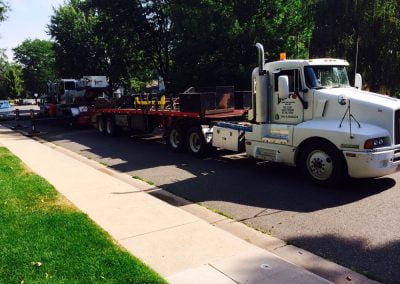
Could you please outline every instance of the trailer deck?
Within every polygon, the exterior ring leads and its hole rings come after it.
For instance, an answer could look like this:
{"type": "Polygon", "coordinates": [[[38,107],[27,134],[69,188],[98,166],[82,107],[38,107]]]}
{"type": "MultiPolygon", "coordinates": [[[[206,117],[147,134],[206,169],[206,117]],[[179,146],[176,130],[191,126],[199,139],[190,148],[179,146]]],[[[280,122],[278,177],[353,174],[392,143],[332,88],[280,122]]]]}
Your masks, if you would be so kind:
{"type": "Polygon", "coordinates": [[[164,109],[166,110],[144,109],[122,108],[117,109],[115,108],[105,108],[103,109],[90,109],[91,116],[92,115],[120,114],[123,115],[135,115],[133,114],[142,115],[154,116],[175,117],[185,118],[208,119],[221,119],[230,118],[241,117],[247,113],[247,110],[241,109],[236,109],[229,112],[225,112],[210,114],[203,114],[195,112],[182,112],[178,110],[172,110],[164,109]]]}

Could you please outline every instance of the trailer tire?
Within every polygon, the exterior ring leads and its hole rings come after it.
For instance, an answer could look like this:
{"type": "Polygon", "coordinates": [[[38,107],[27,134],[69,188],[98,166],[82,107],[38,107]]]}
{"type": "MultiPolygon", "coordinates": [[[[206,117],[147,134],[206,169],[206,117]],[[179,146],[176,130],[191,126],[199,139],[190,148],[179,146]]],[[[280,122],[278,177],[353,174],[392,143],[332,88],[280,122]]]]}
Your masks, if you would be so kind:
{"type": "Polygon", "coordinates": [[[117,135],[117,127],[113,118],[114,117],[109,117],[106,119],[105,126],[105,130],[107,135],[113,137],[117,135]]]}
{"type": "Polygon", "coordinates": [[[101,116],[97,118],[97,127],[99,132],[103,134],[105,134],[106,133],[105,118],[101,116]]]}
{"type": "Polygon", "coordinates": [[[306,144],[300,153],[298,163],[304,176],[312,182],[319,185],[332,186],[341,184],[347,176],[347,170],[346,163],[342,154],[337,148],[332,145],[328,144],[323,141],[313,141],[312,143],[306,144]]]}
{"type": "Polygon", "coordinates": [[[184,152],[186,149],[186,140],[185,133],[181,127],[177,126],[173,126],[172,128],[167,131],[166,139],[166,143],[167,145],[172,151],[177,152],[184,152]]]}
{"type": "Polygon", "coordinates": [[[210,149],[210,144],[207,143],[202,130],[200,126],[194,126],[189,129],[187,133],[187,141],[188,149],[191,154],[196,157],[203,157],[207,155],[209,153],[210,149]]]}

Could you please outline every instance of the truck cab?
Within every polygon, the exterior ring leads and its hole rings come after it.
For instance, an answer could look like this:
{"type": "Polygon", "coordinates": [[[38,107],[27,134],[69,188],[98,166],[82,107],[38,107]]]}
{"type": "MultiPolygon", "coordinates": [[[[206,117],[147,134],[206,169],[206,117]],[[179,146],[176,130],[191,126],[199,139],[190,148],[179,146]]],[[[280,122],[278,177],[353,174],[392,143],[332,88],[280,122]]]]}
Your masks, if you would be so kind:
{"type": "MultiPolygon", "coordinates": [[[[293,166],[298,166],[305,176],[318,184],[333,184],[341,181],[347,176],[356,178],[379,177],[395,172],[400,164],[400,101],[393,98],[361,90],[359,82],[357,88],[350,86],[347,71],[349,65],[347,61],[338,59],[285,60],[265,63],[262,44],[257,44],[259,51],[259,67],[255,68],[252,75],[252,107],[249,111],[248,119],[251,127],[236,130],[245,132],[245,149],[248,156],[264,160],[282,163],[293,166]]],[[[213,139],[219,140],[218,134],[214,132],[213,139]]],[[[357,75],[358,82],[361,75],[357,75]]]]}

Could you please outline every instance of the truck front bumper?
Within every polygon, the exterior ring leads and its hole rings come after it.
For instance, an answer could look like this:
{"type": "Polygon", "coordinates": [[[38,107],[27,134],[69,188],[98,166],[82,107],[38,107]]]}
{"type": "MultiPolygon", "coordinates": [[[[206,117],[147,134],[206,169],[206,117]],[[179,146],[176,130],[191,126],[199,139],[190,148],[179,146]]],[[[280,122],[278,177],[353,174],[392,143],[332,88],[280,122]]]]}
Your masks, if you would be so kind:
{"type": "Polygon", "coordinates": [[[350,176],[356,178],[363,178],[378,177],[388,175],[393,173],[400,169],[400,149],[393,149],[389,150],[375,152],[362,152],[342,151],[345,157],[347,162],[348,170],[350,176]]]}

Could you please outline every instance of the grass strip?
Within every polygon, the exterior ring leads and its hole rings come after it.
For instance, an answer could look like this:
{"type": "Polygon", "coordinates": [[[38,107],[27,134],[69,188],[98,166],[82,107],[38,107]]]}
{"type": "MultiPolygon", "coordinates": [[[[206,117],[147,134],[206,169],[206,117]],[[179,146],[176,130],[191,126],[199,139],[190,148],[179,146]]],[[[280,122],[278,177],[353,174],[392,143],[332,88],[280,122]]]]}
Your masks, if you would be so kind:
{"type": "Polygon", "coordinates": [[[109,236],[84,214],[79,211],[61,195],[45,180],[29,171],[18,158],[13,155],[5,148],[0,147],[0,283],[150,283],[166,283],[163,279],[137,259],[115,243],[109,236]]]}

